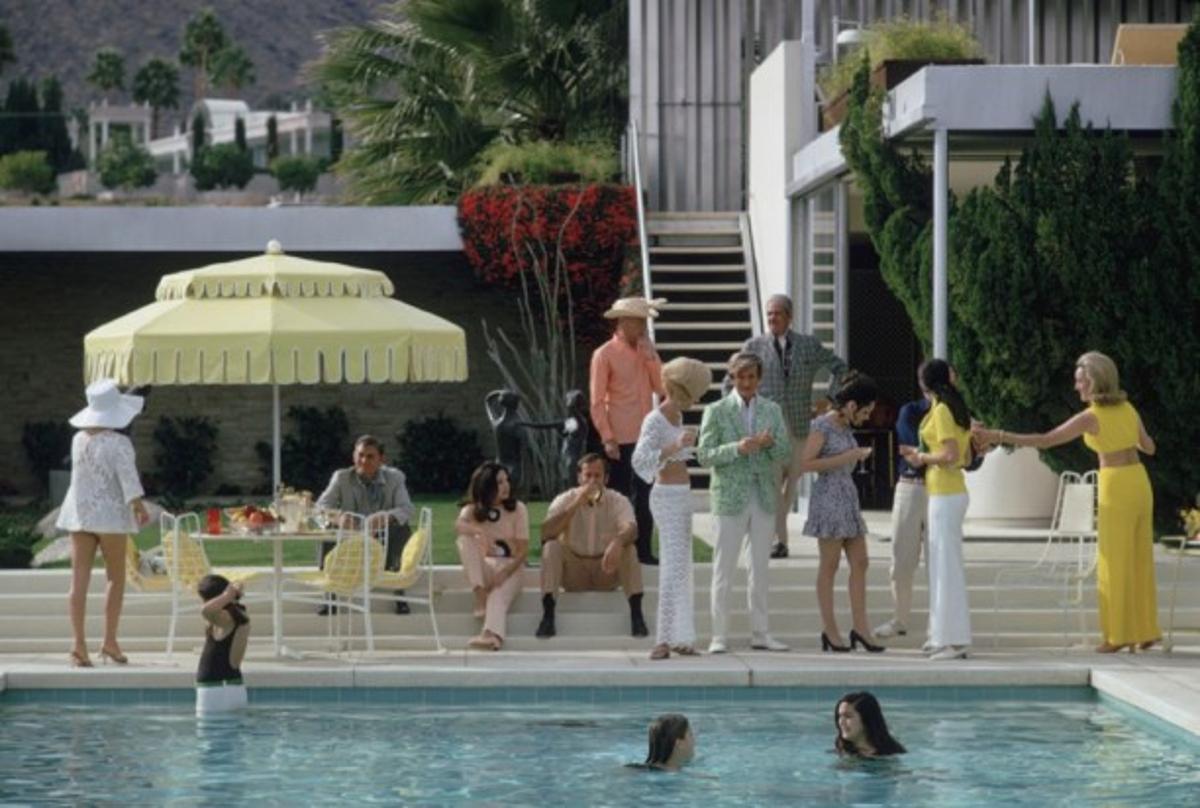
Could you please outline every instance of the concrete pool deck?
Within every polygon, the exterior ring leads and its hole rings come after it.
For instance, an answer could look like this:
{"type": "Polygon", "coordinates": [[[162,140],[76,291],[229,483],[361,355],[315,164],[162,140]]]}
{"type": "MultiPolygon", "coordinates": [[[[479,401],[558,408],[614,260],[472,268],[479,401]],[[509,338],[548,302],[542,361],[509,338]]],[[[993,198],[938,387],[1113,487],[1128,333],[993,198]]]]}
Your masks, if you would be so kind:
{"type": "MultiPolygon", "coordinates": [[[[559,687],[843,687],[847,689],[879,687],[1005,687],[1088,686],[1200,737],[1200,646],[1178,646],[1170,655],[1158,650],[1136,654],[1101,655],[1085,651],[981,651],[964,661],[934,663],[916,651],[896,649],[879,656],[822,654],[813,650],[774,654],[735,647],[728,655],[650,661],[644,652],[606,651],[584,652],[387,652],[279,660],[254,651],[242,666],[249,688],[438,688],[506,686],[559,687]]],[[[198,655],[191,650],[170,656],[159,653],[132,653],[129,666],[106,665],[90,669],[69,669],[64,654],[9,654],[0,656],[0,690],[191,688],[198,655]]]]}

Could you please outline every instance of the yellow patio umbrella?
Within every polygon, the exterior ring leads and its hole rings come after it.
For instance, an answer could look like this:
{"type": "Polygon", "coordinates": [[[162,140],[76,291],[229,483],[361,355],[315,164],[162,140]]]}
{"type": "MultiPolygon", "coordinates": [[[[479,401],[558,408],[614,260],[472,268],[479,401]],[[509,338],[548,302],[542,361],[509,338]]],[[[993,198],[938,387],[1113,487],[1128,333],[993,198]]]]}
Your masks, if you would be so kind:
{"type": "Polygon", "coordinates": [[[383,272],[287,256],[277,241],[270,242],[264,255],[163,276],[154,302],[95,329],[85,336],[85,381],[108,377],[124,385],[271,384],[273,389],[273,477],[276,492],[280,483],[280,384],[354,383],[462,381],[468,376],[464,330],[441,318],[392,298],[394,286],[383,272]]]}

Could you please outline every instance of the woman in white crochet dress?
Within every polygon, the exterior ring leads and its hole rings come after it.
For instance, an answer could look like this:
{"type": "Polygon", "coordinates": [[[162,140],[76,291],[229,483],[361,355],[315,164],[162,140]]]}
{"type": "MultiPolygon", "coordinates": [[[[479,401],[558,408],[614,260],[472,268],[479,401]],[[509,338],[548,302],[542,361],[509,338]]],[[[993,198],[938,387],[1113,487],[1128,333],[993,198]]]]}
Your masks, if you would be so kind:
{"type": "Polygon", "coordinates": [[[92,667],[85,638],[86,599],[97,548],[103,556],[107,577],[104,630],[104,638],[98,653],[104,659],[120,664],[128,662],[117,642],[117,631],[123,600],[125,581],[125,559],[127,535],[136,531],[148,521],[131,441],[117,430],[125,428],[142,409],[144,401],[140,396],[122,395],[113,380],[101,379],[89,385],[86,392],[88,405],[69,420],[79,430],[73,438],[71,483],[59,513],[57,527],[70,532],[72,547],[72,583],[69,595],[69,607],[74,643],[70,656],[71,664],[76,667],[92,667]]]}
{"type": "Polygon", "coordinates": [[[705,394],[711,382],[711,369],[695,359],[679,357],[662,366],[661,377],[667,397],[645,417],[632,459],[633,470],[645,481],[653,484],[650,496],[650,508],[659,532],[659,586],[656,627],[657,643],[650,655],[650,659],[666,659],[672,652],[687,656],[696,655],[693,607],[692,522],[692,498],[686,462],[694,453],[696,431],[683,426],[682,414],[705,394]]]}

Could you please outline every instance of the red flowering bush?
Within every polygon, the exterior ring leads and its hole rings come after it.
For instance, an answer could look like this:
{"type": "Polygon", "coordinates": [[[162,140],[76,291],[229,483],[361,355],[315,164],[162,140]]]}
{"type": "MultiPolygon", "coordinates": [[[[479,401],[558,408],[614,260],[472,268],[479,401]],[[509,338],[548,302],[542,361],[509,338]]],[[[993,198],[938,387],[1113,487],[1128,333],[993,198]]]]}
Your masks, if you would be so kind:
{"type": "MultiPolygon", "coordinates": [[[[458,201],[458,222],[466,254],[478,278],[516,290],[524,277],[528,283],[534,273],[554,273],[560,247],[563,267],[569,282],[571,311],[578,341],[588,351],[608,337],[609,328],[601,315],[620,294],[626,281],[637,275],[636,253],[638,246],[635,191],[629,186],[595,184],[582,186],[485,186],[465,192],[458,201]]],[[[560,305],[566,306],[566,294],[560,297],[560,305]]]]}

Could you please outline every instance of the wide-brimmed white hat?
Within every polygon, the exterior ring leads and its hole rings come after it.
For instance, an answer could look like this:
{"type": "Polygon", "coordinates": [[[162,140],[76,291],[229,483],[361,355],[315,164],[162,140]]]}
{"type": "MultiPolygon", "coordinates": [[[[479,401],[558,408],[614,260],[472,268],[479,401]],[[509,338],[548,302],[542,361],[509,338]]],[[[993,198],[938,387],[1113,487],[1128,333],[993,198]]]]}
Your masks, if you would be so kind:
{"type": "Polygon", "coordinates": [[[630,297],[619,299],[604,313],[604,317],[610,319],[628,318],[645,319],[656,318],[659,313],[658,309],[667,303],[666,298],[657,298],[649,300],[643,297],[630,297]]]}
{"type": "Polygon", "coordinates": [[[144,398],[140,396],[122,394],[113,379],[100,379],[90,384],[86,390],[88,406],[76,413],[68,422],[76,428],[102,428],[121,429],[128,425],[142,410],[144,405],[144,398]]]}

